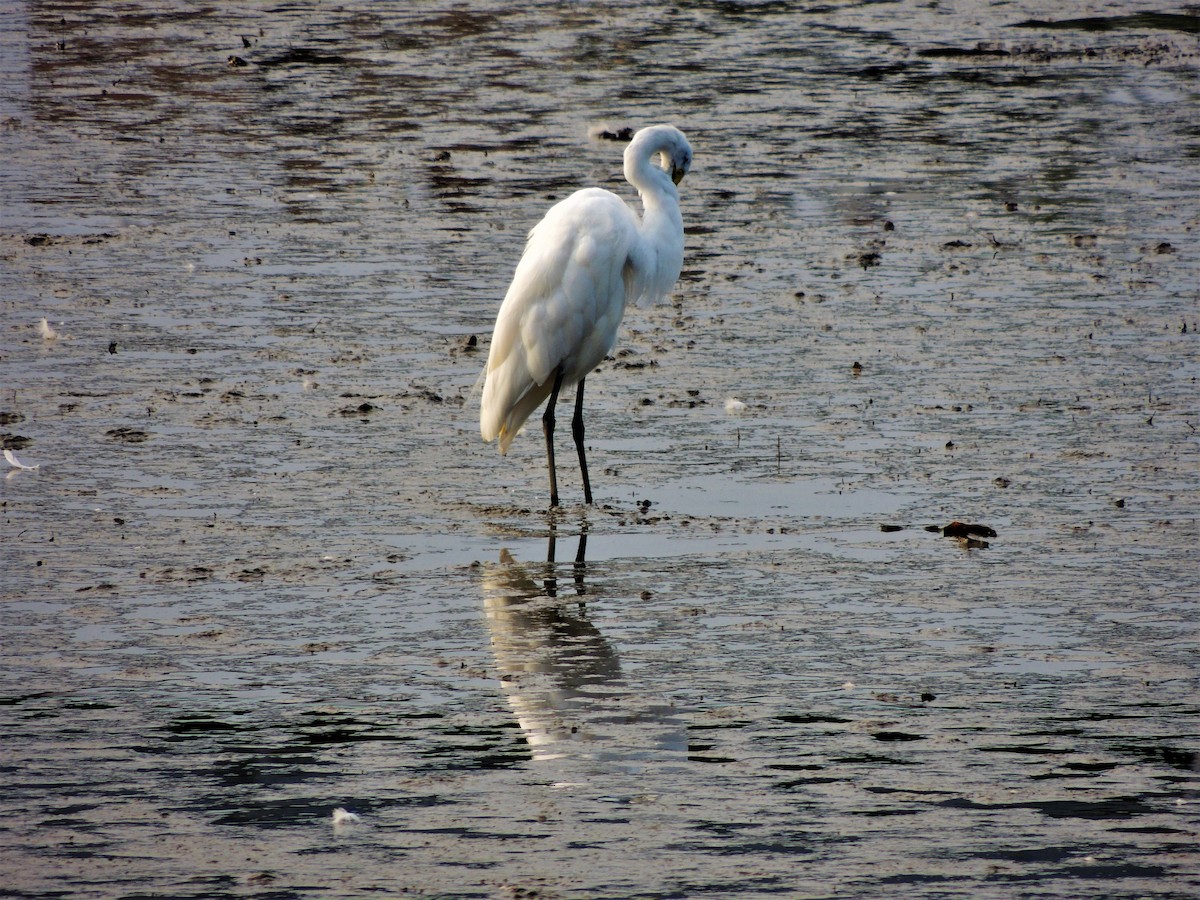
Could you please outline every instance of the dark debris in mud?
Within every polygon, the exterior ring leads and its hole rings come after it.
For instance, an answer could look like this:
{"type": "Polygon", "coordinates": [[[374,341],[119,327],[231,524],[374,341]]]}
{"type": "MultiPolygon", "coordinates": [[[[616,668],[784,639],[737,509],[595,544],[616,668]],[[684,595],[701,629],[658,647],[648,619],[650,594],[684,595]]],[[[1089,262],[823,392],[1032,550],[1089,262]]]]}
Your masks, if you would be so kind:
{"type": "Polygon", "coordinates": [[[613,130],[607,129],[603,129],[597,132],[596,136],[602,140],[617,142],[627,142],[631,141],[636,130],[629,126],[624,126],[613,130]]]}
{"type": "MultiPolygon", "coordinates": [[[[934,525],[927,525],[923,527],[924,531],[955,539],[966,549],[985,549],[989,547],[989,543],[980,538],[997,538],[997,532],[989,526],[976,523],[966,523],[959,521],[954,521],[944,526],[934,525]]],[[[879,524],[879,530],[884,533],[895,533],[907,530],[909,526],[900,524],[888,523],[879,524]]]]}
{"type": "Polygon", "coordinates": [[[148,441],[152,435],[151,433],[140,429],[129,426],[122,426],[117,428],[111,429],[105,432],[105,436],[111,440],[121,443],[134,444],[142,443],[148,441]]]}
{"type": "Polygon", "coordinates": [[[940,529],[944,537],[984,537],[995,538],[998,534],[993,528],[980,524],[969,524],[958,521],[954,521],[940,529]]]}
{"type": "Polygon", "coordinates": [[[337,410],[336,414],[343,417],[364,417],[380,410],[380,407],[366,401],[356,405],[343,407],[337,410]]]}

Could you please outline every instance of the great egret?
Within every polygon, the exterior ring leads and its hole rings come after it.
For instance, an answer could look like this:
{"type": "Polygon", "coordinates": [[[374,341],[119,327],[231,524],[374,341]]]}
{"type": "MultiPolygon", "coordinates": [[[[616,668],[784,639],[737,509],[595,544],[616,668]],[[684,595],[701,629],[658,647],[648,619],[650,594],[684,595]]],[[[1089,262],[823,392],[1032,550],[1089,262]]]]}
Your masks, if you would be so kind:
{"type": "Polygon", "coordinates": [[[481,434],[486,442],[498,438],[502,455],[531,413],[549,396],[543,419],[552,508],[559,504],[553,446],[554,410],[561,387],[577,384],[572,432],[579,459],[586,503],[593,503],[585,455],[582,410],[585,378],[612,349],[627,302],[654,302],[668,295],[680,273],[683,256],[683,228],[677,186],[692,164],[692,149],[682,132],[670,125],[655,125],[638,131],[624,152],[624,174],[643,200],[641,218],[614,193],[596,187],[580,190],[551,208],[541,222],[532,229],[496,321],[486,369],[481,404],[481,434]]]}

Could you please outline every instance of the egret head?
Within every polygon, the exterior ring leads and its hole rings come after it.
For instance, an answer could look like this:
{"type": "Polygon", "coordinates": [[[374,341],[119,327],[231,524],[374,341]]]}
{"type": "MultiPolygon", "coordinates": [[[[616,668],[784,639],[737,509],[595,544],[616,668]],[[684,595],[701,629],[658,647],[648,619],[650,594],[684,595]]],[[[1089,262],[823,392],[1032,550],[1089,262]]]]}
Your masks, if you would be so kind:
{"type": "Polygon", "coordinates": [[[672,126],[655,126],[659,138],[664,169],[668,174],[674,184],[678,185],[689,171],[692,163],[693,151],[684,134],[672,126]]]}
{"type": "Polygon", "coordinates": [[[672,125],[652,125],[637,132],[625,153],[627,179],[636,185],[640,184],[636,172],[639,159],[643,166],[647,161],[664,171],[674,184],[678,185],[690,169],[693,158],[693,151],[684,134],[672,125]]]}
{"type": "Polygon", "coordinates": [[[674,184],[678,185],[690,169],[692,161],[692,152],[690,146],[686,142],[672,151],[664,151],[665,167],[674,184]]]}

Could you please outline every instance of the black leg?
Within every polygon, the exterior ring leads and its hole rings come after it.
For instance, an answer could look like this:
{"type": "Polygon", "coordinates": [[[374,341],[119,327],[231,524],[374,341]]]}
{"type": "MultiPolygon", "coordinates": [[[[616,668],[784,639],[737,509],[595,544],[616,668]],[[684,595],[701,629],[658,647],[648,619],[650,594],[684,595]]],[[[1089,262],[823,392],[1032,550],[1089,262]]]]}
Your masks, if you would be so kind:
{"type": "Polygon", "coordinates": [[[545,570],[546,576],[543,582],[544,592],[546,596],[553,598],[557,596],[557,580],[555,571],[556,553],[556,528],[554,519],[552,515],[549,519],[549,533],[546,564],[545,570]]]}
{"type": "Polygon", "coordinates": [[[563,379],[563,373],[561,368],[556,371],[554,385],[543,416],[542,421],[546,444],[547,460],[550,485],[550,506],[555,508],[559,505],[554,454],[553,435],[555,424],[554,412],[563,379]]]}
{"type": "Polygon", "coordinates": [[[585,500],[588,505],[593,503],[584,444],[584,428],[582,412],[584,392],[584,379],[579,379],[576,390],[576,401],[574,415],[572,421],[572,432],[578,455],[582,476],[585,500]]]}
{"type": "MultiPolygon", "coordinates": [[[[587,525],[581,522],[581,528],[574,568],[574,578],[577,594],[581,597],[587,593],[584,581],[586,562],[587,525]]],[[[580,601],[581,606],[584,601],[580,601]]]]}

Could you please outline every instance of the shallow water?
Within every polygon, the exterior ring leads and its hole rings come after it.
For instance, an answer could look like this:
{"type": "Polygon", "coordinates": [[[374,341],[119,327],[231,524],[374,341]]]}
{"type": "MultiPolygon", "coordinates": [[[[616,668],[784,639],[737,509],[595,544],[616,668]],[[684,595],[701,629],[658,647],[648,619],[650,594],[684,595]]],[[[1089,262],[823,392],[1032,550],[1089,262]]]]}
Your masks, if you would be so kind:
{"type": "Polygon", "coordinates": [[[350,3],[332,10],[250,3],[231,11],[146,4],[21,4],[0,10],[0,288],[0,434],[32,469],[0,479],[3,771],[0,875],[12,896],[639,896],[1190,897],[1199,889],[1198,481],[1200,52],[1195,11],[1115,3],[1047,4],[790,3],[422,5],[350,3]],[[587,384],[594,509],[581,507],[578,473],[562,465],[563,510],[549,517],[540,435],[526,434],[504,459],[478,440],[475,379],[525,231],[553,200],[590,183],[621,190],[619,145],[589,136],[598,129],[668,120],[685,129],[697,153],[682,193],[688,236],[684,276],[670,306],[629,312],[615,356],[587,384]],[[972,544],[927,530],[956,519],[996,530],[972,544]],[[332,826],[335,807],[359,813],[360,824],[332,826]]]}

